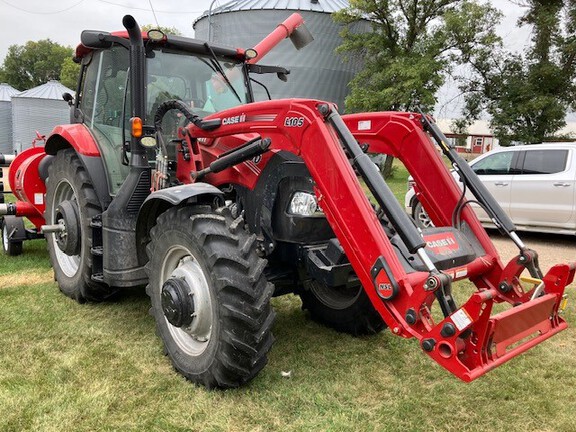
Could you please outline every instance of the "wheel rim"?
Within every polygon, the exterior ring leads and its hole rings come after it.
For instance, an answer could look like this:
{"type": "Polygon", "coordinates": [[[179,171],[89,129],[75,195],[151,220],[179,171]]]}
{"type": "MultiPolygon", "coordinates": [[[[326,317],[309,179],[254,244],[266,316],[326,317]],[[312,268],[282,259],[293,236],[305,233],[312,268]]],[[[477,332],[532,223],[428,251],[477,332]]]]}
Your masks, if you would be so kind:
{"type": "Polygon", "coordinates": [[[423,228],[426,228],[435,227],[426,211],[420,203],[417,206],[416,217],[419,225],[423,228]]]}
{"type": "Polygon", "coordinates": [[[197,258],[184,246],[176,245],[168,250],[162,264],[160,282],[158,288],[159,297],[164,283],[169,278],[182,278],[190,288],[194,301],[195,309],[193,322],[188,326],[178,327],[171,324],[164,315],[163,318],[172,338],[181,350],[190,356],[196,356],[202,353],[208,346],[211,337],[213,321],[212,304],[209,284],[204,272],[197,258]]]}
{"type": "MultiPolygon", "coordinates": [[[[76,255],[68,255],[63,252],[57,243],[57,236],[65,236],[67,231],[62,231],[64,232],[51,234],[50,238],[56,259],[61,270],[68,277],[72,277],[76,275],[80,267],[81,258],[80,254],[76,255]]],[[[49,222],[52,224],[57,224],[61,222],[55,219],[56,209],[60,203],[66,200],[73,200],[77,202],[77,198],[74,190],[72,186],[67,180],[63,179],[56,186],[53,199],[51,203],[50,212],[52,220],[49,222]]],[[[79,241],[82,242],[81,235],[79,241]]]]}
{"type": "Polygon", "coordinates": [[[4,250],[4,251],[8,251],[9,245],[8,231],[6,226],[4,225],[3,229],[2,230],[2,243],[4,250]]]}
{"type": "Polygon", "coordinates": [[[336,310],[343,310],[353,305],[361,294],[362,289],[361,285],[350,287],[341,286],[339,287],[330,287],[325,284],[318,281],[312,281],[310,285],[310,289],[317,299],[329,308],[336,310]]]}

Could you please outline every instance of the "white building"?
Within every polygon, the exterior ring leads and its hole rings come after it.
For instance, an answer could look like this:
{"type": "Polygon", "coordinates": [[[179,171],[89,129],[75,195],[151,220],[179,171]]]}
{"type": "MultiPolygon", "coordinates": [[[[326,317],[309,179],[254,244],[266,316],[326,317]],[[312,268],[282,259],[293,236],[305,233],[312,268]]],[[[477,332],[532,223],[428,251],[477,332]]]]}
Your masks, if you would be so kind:
{"type": "MultiPolygon", "coordinates": [[[[490,126],[488,121],[482,120],[475,121],[472,125],[467,128],[467,133],[461,135],[455,131],[453,125],[454,119],[438,119],[437,122],[441,130],[460,153],[481,154],[499,146],[499,142],[490,126]]],[[[557,132],[557,136],[562,137],[573,137],[576,141],[576,122],[569,122],[564,128],[557,132]]],[[[558,141],[565,141],[565,139],[559,138],[558,141]]]]}

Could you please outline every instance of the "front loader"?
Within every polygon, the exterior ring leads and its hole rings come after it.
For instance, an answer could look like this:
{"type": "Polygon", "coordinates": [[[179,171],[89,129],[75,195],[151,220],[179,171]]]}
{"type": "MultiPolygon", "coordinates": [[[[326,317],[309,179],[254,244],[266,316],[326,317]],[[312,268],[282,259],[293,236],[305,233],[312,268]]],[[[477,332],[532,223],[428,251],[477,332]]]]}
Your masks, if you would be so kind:
{"type": "MultiPolygon", "coordinates": [[[[470,381],[568,327],[560,315],[566,300],[565,289],[574,279],[576,263],[555,265],[543,276],[535,252],[525,247],[515,232],[516,228],[430,119],[422,113],[381,112],[340,116],[334,104],[318,100],[294,99],[253,102],[251,73],[275,73],[284,79],[289,71],[257,63],[267,51],[288,35],[303,45],[311,39],[296,13],[254,49],[233,49],[153,31],[143,35],[132,16],[124,17],[125,32],[84,31],[75,56],[82,66],[77,95],[72,104],[72,124],[56,127],[41,149],[25,150],[11,163],[10,182],[19,202],[1,205],[3,214],[28,217],[45,237],[57,281],[62,293],[80,302],[108,300],[124,287],[146,285],[159,335],[176,370],[194,382],[210,387],[236,387],[251,380],[264,366],[273,341],[271,296],[294,292],[314,319],[353,335],[377,333],[388,326],[395,335],[418,339],[422,350],[443,367],[464,381],[470,381]],[[437,227],[419,231],[396,199],[365,152],[392,154],[405,164],[417,185],[419,198],[437,227]],[[505,265],[438,153],[434,139],[476,198],[518,247],[519,255],[505,265]],[[467,300],[456,302],[455,282],[468,279],[477,287],[467,300]]],[[[6,235],[9,243],[18,229],[6,235]]]]}

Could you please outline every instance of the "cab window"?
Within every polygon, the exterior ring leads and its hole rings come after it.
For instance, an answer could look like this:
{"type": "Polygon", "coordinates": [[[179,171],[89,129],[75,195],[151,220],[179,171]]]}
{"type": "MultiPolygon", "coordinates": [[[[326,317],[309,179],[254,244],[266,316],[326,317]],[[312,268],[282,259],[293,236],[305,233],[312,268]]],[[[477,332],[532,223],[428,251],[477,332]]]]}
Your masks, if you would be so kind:
{"type": "MultiPolygon", "coordinates": [[[[219,72],[214,59],[204,55],[195,55],[167,50],[153,50],[147,53],[147,105],[146,124],[153,125],[156,111],[163,102],[170,100],[180,100],[195,114],[203,117],[212,113],[246,103],[249,99],[249,94],[242,63],[229,63],[220,58],[219,64],[222,68],[234,90],[230,86],[219,72]]],[[[178,128],[186,125],[187,120],[182,113],[176,110],[172,110],[165,114],[162,120],[162,138],[167,145],[168,157],[174,160],[176,150],[174,145],[169,145],[177,138],[178,128]]],[[[149,152],[149,159],[153,160],[155,156],[149,152]]]]}
{"type": "MultiPolygon", "coordinates": [[[[167,51],[152,51],[147,58],[148,79],[147,86],[147,124],[153,124],[153,118],[158,107],[163,102],[169,100],[179,100],[183,102],[196,114],[203,116],[219,111],[237,106],[248,102],[249,95],[242,64],[232,63],[220,60],[220,64],[233,89],[230,86],[218,71],[212,58],[208,56],[192,55],[167,51]]],[[[177,128],[185,123],[182,114],[172,110],[164,117],[162,126],[164,134],[171,137],[176,135],[177,128]]]]}
{"type": "MultiPolygon", "coordinates": [[[[110,194],[114,196],[128,174],[128,167],[122,164],[123,128],[130,123],[124,121],[124,117],[131,112],[128,77],[129,63],[128,51],[123,47],[118,46],[105,50],[97,51],[93,53],[84,75],[79,107],[83,115],[84,123],[92,132],[102,155],[106,162],[105,167],[107,174],[110,194]]],[[[130,137],[129,131],[124,135],[130,137]]]]}

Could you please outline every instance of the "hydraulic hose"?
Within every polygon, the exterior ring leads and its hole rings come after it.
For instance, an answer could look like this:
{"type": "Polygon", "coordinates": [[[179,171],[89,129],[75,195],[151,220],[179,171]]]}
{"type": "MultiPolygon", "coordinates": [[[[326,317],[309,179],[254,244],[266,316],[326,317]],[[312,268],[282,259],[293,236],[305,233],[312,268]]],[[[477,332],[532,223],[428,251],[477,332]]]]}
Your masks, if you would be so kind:
{"type": "Polygon", "coordinates": [[[204,121],[202,118],[195,114],[180,100],[168,100],[160,104],[157,109],[154,116],[154,127],[158,130],[162,131],[162,120],[165,114],[171,110],[175,109],[182,113],[190,122],[201,129],[209,131],[218,128],[221,124],[221,120],[217,119],[204,121]]]}

